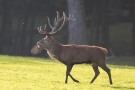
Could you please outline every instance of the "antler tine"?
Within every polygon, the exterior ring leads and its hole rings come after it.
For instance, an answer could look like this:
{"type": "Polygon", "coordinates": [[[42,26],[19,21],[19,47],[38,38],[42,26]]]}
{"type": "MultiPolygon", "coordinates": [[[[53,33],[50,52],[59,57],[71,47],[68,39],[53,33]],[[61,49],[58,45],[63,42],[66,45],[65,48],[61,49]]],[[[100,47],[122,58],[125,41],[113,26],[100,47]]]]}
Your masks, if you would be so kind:
{"type": "Polygon", "coordinates": [[[54,20],[54,27],[51,26],[51,24],[50,24],[50,19],[48,18],[48,23],[51,29],[53,30],[51,32],[49,32],[49,34],[53,34],[59,31],[59,30],[61,30],[67,21],[73,20],[74,21],[75,19],[72,19],[73,18],[73,15],[69,14],[69,17],[67,19],[66,14],[63,12],[63,16],[60,18],[60,15],[58,11],[55,12],[57,13],[57,18],[55,18],[55,20],[54,20]],[[60,21],[62,21],[63,20],[63,22],[62,24],[58,30],[57,27],[58,27],[60,21]],[[64,20],[63,20],[64,19],[64,20]]]}
{"type": "Polygon", "coordinates": [[[59,21],[63,20],[64,17],[62,16],[60,19],[60,15],[58,11],[56,11],[57,15],[57,21],[61,22],[59,21]]]}
{"type": "MultiPolygon", "coordinates": [[[[60,21],[63,20],[63,22],[61,26],[59,29],[57,29],[55,28],[56,29],[51,32],[49,34],[53,34],[61,30],[67,21],[70,21],[72,20],[75,21],[75,19],[72,19],[73,18],[73,15],[69,14],[69,17],[67,18],[67,16],[66,16],[65,12],[63,12],[63,15],[62,18],[60,20],[57,20],[58,22],[57,22],[57,25],[59,24],[60,21]],[[63,19],[64,19],[64,20],[63,19]]],[[[59,17],[59,12],[57,12],[57,17],[59,17]]],[[[56,26],[57,27],[57,26],[56,26]]]]}
{"type": "Polygon", "coordinates": [[[68,19],[65,13],[66,12],[63,12],[64,21],[63,21],[62,25],[57,31],[61,30],[65,24],[65,22],[73,20],[74,21],[77,19],[73,19],[73,15],[69,14],[69,15],[68,19]]]}
{"type": "Polygon", "coordinates": [[[44,32],[48,34],[48,32],[46,30],[47,24],[45,24],[44,31],[44,32]]]}
{"type": "Polygon", "coordinates": [[[57,21],[55,17],[54,24],[55,27],[57,25],[57,21]]]}
{"type": "Polygon", "coordinates": [[[65,24],[66,20],[66,15],[63,11],[63,16],[64,20],[61,26],[57,31],[61,30],[65,24]]]}
{"type": "Polygon", "coordinates": [[[56,11],[57,15],[57,21],[60,19],[60,15],[58,11],[56,11]]]}
{"type": "Polygon", "coordinates": [[[52,24],[51,26],[49,17],[47,17],[49,26],[52,30],[53,29],[52,24]]]}
{"type": "Polygon", "coordinates": [[[52,31],[48,33],[51,34],[56,31],[57,27],[58,27],[59,23],[63,18],[64,17],[60,18],[60,15],[58,11],[56,11],[57,15],[57,16],[54,21],[54,27],[50,24],[50,20],[48,16],[47,19],[48,17],[48,22],[49,26],[52,30],[52,31]]]}
{"type": "Polygon", "coordinates": [[[63,15],[60,19],[60,15],[58,11],[56,11],[57,15],[57,19],[55,18],[54,24],[54,28],[57,27],[60,21],[63,20],[63,15]]]}
{"type": "Polygon", "coordinates": [[[75,21],[77,19],[73,19],[73,15],[69,14],[69,15],[68,19],[65,13],[66,21],[72,21],[70,20],[75,21]]]}
{"type": "Polygon", "coordinates": [[[73,20],[72,17],[74,15],[69,14],[69,18],[68,19],[65,13],[66,12],[63,12],[64,21],[63,22],[61,26],[57,31],[61,30],[65,24],[65,22],[72,20],[73,20]]]}
{"type": "Polygon", "coordinates": [[[53,34],[57,32],[57,28],[61,20],[63,20],[63,15],[60,19],[60,15],[58,11],[56,11],[57,15],[57,16],[54,21],[54,27],[51,26],[49,18],[48,20],[49,22],[48,23],[50,27],[52,30],[53,31],[49,32],[49,34],[53,34]]]}
{"type": "Polygon", "coordinates": [[[46,26],[48,25],[45,25],[44,30],[44,32],[42,26],[39,27],[38,30],[40,34],[48,34],[47,30],[46,32],[46,26]]]}

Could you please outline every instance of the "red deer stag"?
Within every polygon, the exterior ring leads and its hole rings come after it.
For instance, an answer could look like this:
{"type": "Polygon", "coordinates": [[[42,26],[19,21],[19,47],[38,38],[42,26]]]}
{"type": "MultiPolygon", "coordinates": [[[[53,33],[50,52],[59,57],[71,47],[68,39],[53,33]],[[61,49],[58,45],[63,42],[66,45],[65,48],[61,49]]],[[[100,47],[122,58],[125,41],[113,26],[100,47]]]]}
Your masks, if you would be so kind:
{"type": "Polygon", "coordinates": [[[38,28],[39,33],[42,34],[46,35],[47,36],[38,42],[37,43],[38,48],[41,48],[47,50],[47,52],[52,59],[55,59],[61,62],[66,65],[67,69],[66,72],[66,76],[65,83],[67,83],[68,79],[68,77],[69,75],[74,82],[80,82],[74,78],[70,73],[71,70],[74,64],[80,64],[84,63],[88,64],[92,64],[93,69],[95,73],[95,75],[91,81],[90,83],[93,83],[95,79],[96,79],[100,72],[99,71],[98,67],[100,67],[105,71],[106,71],[109,77],[110,84],[112,84],[111,73],[109,68],[107,67],[105,62],[108,51],[104,48],[96,46],[80,45],[71,44],[65,45],[63,45],[56,41],[51,35],[56,33],[61,30],[64,25],[67,21],[74,20],[73,18],[72,20],[72,15],[69,15],[69,17],[66,17],[65,13],[63,11],[63,16],[60,18],[59,12],[57,12],[57,16],[54,21],[54,27],[50,24],[50,20],[48,16],[48,22],[49,26],[52,30],[51,32],[47,32],[46,29],[47,24],[46,26],[45,24],[44,30],[40,25],[40,28],[38,28]],[[58,26],[61,21],[63,21],[62,25],[61,25],[59,29],[58,26]]]}

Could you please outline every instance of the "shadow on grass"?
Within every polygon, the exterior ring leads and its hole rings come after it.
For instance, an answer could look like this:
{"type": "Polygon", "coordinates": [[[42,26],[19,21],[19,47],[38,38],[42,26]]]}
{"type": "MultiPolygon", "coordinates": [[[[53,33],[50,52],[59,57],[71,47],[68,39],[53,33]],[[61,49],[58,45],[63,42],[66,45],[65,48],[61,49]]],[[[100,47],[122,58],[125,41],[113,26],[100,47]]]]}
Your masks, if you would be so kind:
{"type": "Polygon", "coordinates": [[[108,60],[106,60],[106,63],[111,65],[115,65],[126,66],[135,66],[135,57],[116,57],[116,58],[108,60]]]}
{"type": "MultiPolygon", "coordinates": [[[[114,85],[111,85],[111,88],[115,89],[113,90],[117,89],[126,90],[124,89],[129,90],[135,90],[135,87],[129,87],[118,85],[119,86],[114,85]]],[[[110,85],[106,86],[107,85],[100,85],[103,87],[110,87],[110,85]]]]}

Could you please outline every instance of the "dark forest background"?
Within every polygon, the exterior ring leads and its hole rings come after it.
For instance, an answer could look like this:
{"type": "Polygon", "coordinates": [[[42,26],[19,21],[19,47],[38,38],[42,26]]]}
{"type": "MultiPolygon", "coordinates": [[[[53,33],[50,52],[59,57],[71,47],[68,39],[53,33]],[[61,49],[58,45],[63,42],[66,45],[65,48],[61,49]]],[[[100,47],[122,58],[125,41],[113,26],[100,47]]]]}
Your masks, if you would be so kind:
{"type": "MultiPolygon", "coordinates": [[[[56,39],[56,40],[63,44],[73,43],[76,44],[84,44],[101,46],[107,48],[109,52],[109,55],[115,54],[116,56],[135,55],[135,0],[0,0],[0,54],[1,54],[29,56],[33,55],[30,52],[32,47],[36,44],[37,41],[41,40],[44,36],[39,34],[36,27],[43,26],[47,23],[47,18],[45,17],[49,16],[52,22],[54,21],[54,17],[56,17],[56,11],[60,11],[61,16],[63,11],[68,15],[69,13],[73,15],[76,20],[77,21],[70,22],[67,24],[65,26],[60,32],[52,36],[56,39]]],[[[44,51],[37,55],[43,56],[44,55],[45,56],[46,51],[44,51]]]]}

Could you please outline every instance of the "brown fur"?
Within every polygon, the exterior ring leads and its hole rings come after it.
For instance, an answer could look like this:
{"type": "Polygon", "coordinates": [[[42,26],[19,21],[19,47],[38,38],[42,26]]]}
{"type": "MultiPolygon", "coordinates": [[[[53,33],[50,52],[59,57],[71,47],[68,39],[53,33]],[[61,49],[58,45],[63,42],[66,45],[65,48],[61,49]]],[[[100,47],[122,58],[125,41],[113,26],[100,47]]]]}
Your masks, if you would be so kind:
{"type": "Polygon", "coordinates": [[[68,76],[70,76],[73,81],[78,82],[80,82],[71,76],[73,75],[70,74],[70,70],[71,71],[74,64],[79,64],[83,63],[92,64],[93,69],[95,73],[95,75],[91,81],[91,83],[93,83],[95,79],[96,79],[100,72],[99,73],[98,67],[100,67],[105,71],[106,71],[109,77],[110,84],[112,84],[111,73],[109,68],[107,67],[105,62],[108,51],[105,48],[97,46],[80,45],[72,44],[67,45],[63,45],[58,42],[50,36],[46,36],[44,39],[40,40],[37,44],[37,46],[43,48],[47,50],[47,52],[52,59],[55,59],[61,62],[67,66],[66,75],[65,83],[67,83],[68,79],[68,76]]]}
{"type": "Polygon", "coordinates": [[[54,40],[54,43],[51,49],[47,50],[47,51],[49,55],[52,59],[56,59],[65,64],[68,62],[73,63],[71,64],[84,63],[97,63],[99,59],[103,59],[103,62],[105,62],[106,54],[108,53],[106,49],[101,47],[96,46],[80,45],[71,44],[67,45],[63,45],[54,40]]]}
{"type": "MultiPolygon", "coordinates": [[[[40,25],[40,28],[38,28],[39,33],[41,34],[45,34],[47,36],[38,42],[37,43],[37,47],[39,48],[46,49],[49,56],[53,59],[59,60],[61,62],[66,65],[67,69],[66,70],[66,76],[65,83],[67,83],[68,79],[68,77],[69,75],[74,82],[80,82],[74,78],[73,77],[70,73],[74,64],[79,64],[83,63],[92,64],[93,69],[95,73],[95,75],[91,81],[90,83],[93,83],[95,79],[96,79],[100,72],[99,71],[98,67],[100,67],[105,71],[106,71],[109,77],[110,84],[112,84],[111,73],[109,68],[107,67],[105,62],[107,53],[108,53],[106,49],[101,47],[96,46],[80,45],[71,44],[67,45],[63,45],[56,41],[51,35],[54,34],[60,30],[62,30],[61,29],[67,21],[73,20],[75,19],[72,19],[72,15],[69,15],[69,17],[66,17],[65,13],[63,11],[63,16],[60,18],[59,12],[57,12],[57,18],[56,18],[54,23],[54,27],[50,24],[50,20],[48,17],[48,23],[50,27],[52,30],[51,32],[47,32],[46,29],[46,24],[44,28],[44,30],[40,25]],[[60,20],[61,22],[63,19],[63,22],[60,28],[58,30],[57,28],[59,24],[60,20]]],[[[35,51],[35,49],[31,50],[34,51],[35,51]]]]}

